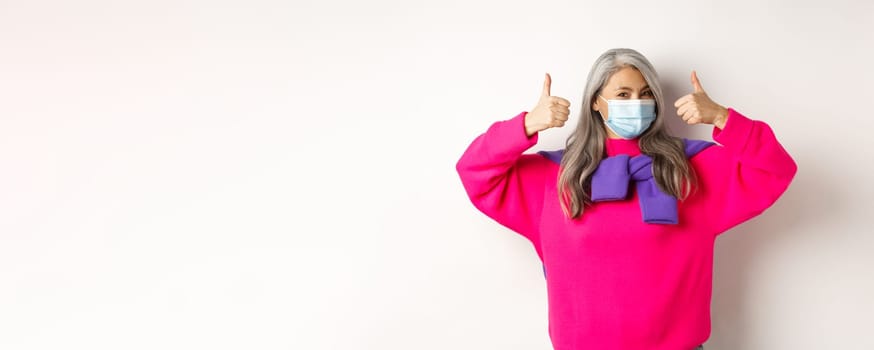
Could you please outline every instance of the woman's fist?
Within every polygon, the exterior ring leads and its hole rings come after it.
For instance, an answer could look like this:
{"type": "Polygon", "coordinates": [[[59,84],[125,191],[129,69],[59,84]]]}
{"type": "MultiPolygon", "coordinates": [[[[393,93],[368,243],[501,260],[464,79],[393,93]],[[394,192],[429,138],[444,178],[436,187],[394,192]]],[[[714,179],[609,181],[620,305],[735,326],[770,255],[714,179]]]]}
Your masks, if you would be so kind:
{"type": "Polygon", "coordinates": [[[695,91],[678,99],[674,105],[677,109],[677,115],[681,117],[688,125],[701,123],[712,124],[721,129],[723,128],[727,117],[727,109],[711,100],[702,87],[698,79],[695,71],[693,70],[691,76],[691,82],[695,91]]]}
{"type": "Polygon", "coordinates": [[[551,76],[546,72],[542,93],[538,102],[534,108],[525,115],[525,125],[526,133],[529,137],[538,132],[553,127],[561,127],[568,119],[570,102],[563,98],[556,96],[550,96],[551,76]]]}

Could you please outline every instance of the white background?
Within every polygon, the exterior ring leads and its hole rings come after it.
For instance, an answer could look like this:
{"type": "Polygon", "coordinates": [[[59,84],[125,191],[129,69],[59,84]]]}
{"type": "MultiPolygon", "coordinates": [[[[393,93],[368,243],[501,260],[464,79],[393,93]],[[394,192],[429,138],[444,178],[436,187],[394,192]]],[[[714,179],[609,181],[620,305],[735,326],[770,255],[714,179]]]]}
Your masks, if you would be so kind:
{"type": "MultiPolygon", "coordinates": [[[[561,148],[576,122],[585,76],[597,56],[611,47],[632,47],[648,57],[661,75],[669,103],[692,90],[688,73],[694,68],[712,99],[770,125],[800,166],[797,177],[783,197],[767,212],[717,239],[711,336],[706,349],[873,349],[874,239],[869,224],[872,217],[872,99],[874,95],[874,4],[870,1],[566,1],[562,2],[464,1],[104,1],[0,1],[0,349],[549,349],[545,285],[539,261],[528,241],[480,214],[468,201],[453,166],[467,145],[490,124],[534,107],[546,71],[553,76],[552,94],[571,100],[573,123],[543,133],[535,150],[561,148]]],[[[673,117],[670,123],[676,135],[709,139],[710,126],[686,126],[673,117]]]]}

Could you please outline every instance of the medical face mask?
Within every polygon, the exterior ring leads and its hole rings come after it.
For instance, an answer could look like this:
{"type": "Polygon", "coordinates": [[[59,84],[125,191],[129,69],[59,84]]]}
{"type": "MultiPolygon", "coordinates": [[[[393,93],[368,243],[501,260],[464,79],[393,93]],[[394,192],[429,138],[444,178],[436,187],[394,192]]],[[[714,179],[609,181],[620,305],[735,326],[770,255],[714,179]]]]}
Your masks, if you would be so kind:
{"type": "Polygon", "coordinates": [[[621,137],[627,139],[631,139],[637,137],[645,131],[656,118],[655,109],[655,100],[649,99],[638,99],[620,100],[614,99],[608,100],[599,94],[599,97],[608,103],[608,118],[605,122],[608,128],[621,137]]]}

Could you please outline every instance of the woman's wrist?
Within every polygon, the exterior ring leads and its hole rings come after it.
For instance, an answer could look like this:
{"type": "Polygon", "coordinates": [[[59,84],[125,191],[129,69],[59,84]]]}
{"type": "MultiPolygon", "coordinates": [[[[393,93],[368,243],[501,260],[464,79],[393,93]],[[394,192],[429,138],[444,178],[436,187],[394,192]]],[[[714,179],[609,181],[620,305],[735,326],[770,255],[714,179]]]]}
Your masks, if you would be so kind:
{"type": "Polygon", "coordinates": [[[714,119],[713,125],[720,129],[723,129],[727,121],[728,117],[728,109],[724,107],[722,107],[720,111],[714,119]]]}
{"type": "Polygon", "coordinates": [[[539,131],[539,130],[536,126],[532,125],[533,123],[533,118],[529,117],[531,115],[527,112],[524,121],[524,127],[526,134],[526,136],[530,138],[531,137],[539,131]]]}

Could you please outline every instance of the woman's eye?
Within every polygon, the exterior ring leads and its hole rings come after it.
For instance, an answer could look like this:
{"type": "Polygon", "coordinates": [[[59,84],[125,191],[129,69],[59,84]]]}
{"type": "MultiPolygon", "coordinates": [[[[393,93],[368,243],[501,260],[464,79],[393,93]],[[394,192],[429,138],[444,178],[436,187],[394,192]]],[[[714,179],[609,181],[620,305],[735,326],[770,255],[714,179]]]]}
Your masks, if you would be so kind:
{"type": "Polygon", "coordinates": [[[652,92],[650,91],[646,91],[642,94],[651,95],[652,95],[652,92]]]}
{"type": "Polygon", "coordinates": [[[619,93],[618,96],[621,97],[626,97],[626,93],[622,92],[624,93],[619,93]]]}

